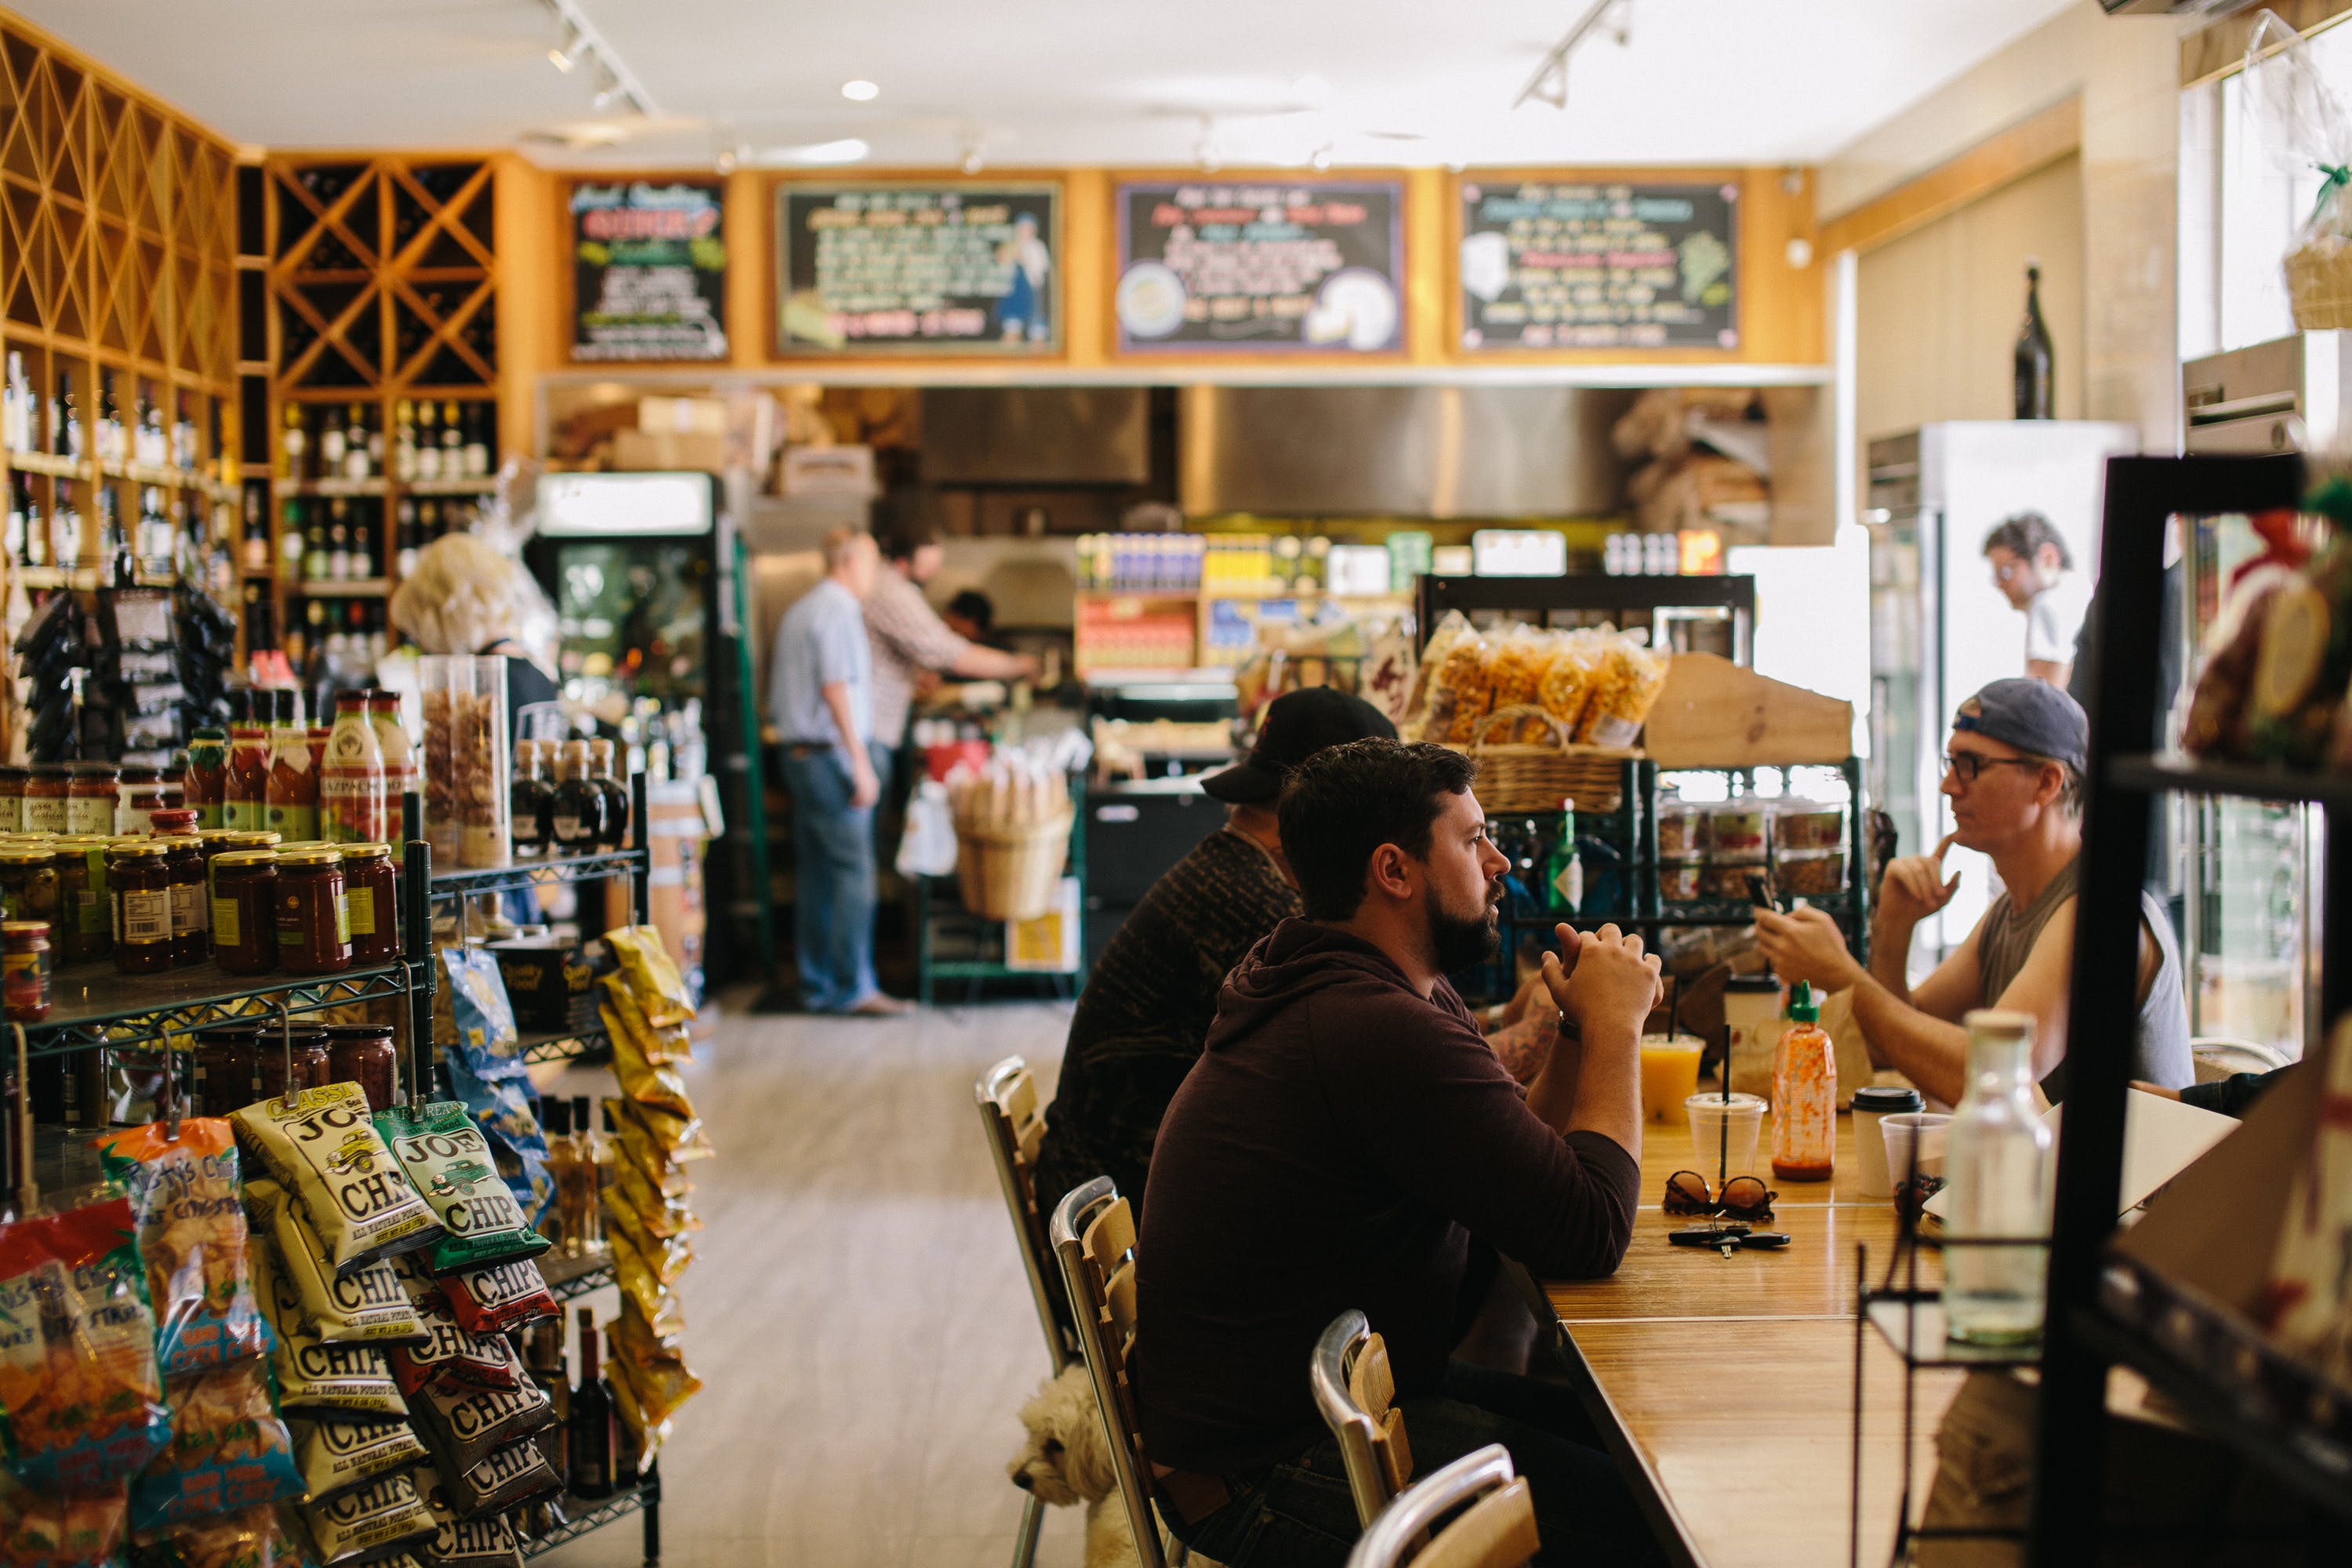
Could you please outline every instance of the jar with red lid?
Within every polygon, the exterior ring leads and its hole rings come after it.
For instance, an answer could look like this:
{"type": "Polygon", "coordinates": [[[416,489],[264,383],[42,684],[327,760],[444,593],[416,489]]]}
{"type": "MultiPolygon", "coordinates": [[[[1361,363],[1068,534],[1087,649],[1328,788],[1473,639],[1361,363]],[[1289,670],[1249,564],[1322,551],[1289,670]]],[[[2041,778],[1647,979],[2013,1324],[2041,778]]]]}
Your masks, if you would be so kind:
{"type": "Polygon", "coordinates": [[[320,1087],[331,1081],[328,1037],[325,1028],[315,1026],[294,1026],[289,1032],[275,1026],[263,1028],[255,1042],[256,1089],[263,1099],[281,1098],[289,1092],[320,1087]]]}
{"type": "Polygon", "coordinates": [[[391,1110],[395,1103],[397,1059],[392,1026],[329,1026],[326,1030],[330,1056],[329,1082],[351,1081],[359,1084],[365,1093],[372,1113],[391,1110]]]}
{"type": "MultiPolygon", "coordinates": [[[[221,1118],[255,1102],[258,1025],[244,1025],[205,1029],[195,1034],[194,1071],[195,1114],[221,1118]]],[[[283,1074],[282,1055],[279,1070],[283,1074]]]]}
{"type": "Polygon", "coordinates": [[[106,867],[107,837],[94,836],[64,836],[49,842],[56,877],[58,911],[52,937],[61,963],[77,963],[105,957],[111,950],[112,909],[106,867]]]}
{"type": "Polygon", "coordinates": [[[225,972],[243,975],[267,973],[276,969],[278,962],[276,851],[267,848],[226,850],[216,857],[212,867],[213,881],[210,917],[215,961],[225,972]]]}
{"type": "Polygon", "coordinates": [[[210,953],[209,920],[203,858],[194,809],[161,809],[149,813],[156,841],[167,847],[173,942],[173,963],[184,966],[201,963],[210,953]]]}
{"type": "Polygon", "coordinates": [[[388,844],[356,843],[341,846],[352,962],[357,965],[389,963],[399,955],[397,880],[388,844]]]}
{"type": "Polygon", "coordinates": [[[69,782],[65,764],[58,763],[38,763],[32,764],[26,786],[23,812],[23,831],[61,834],[66,831],[69,782]]]}
{"type": "Polygon", "coordinates": [[[47,1017],[52,1007],[53,958],[47,921],[0,921],[0,1009],[9,1022],[36,1023],[47,1017]]]}
{"type": "Polygon", "coordinates": [[[117,839],[107,850],[107,877],[113,912],[113,956],[118,972],[133,974],[158,973],[172,967],[173,951],[169,849],[162,843],[142,839],[117,839]]]}
{"type": "Polygon", "coordinates": [[[278,851],[276,898],[279,967],[290,974],[336,973],[351,966],[352,953],[341,851],[335,847],[317,846],[278,851]]]}

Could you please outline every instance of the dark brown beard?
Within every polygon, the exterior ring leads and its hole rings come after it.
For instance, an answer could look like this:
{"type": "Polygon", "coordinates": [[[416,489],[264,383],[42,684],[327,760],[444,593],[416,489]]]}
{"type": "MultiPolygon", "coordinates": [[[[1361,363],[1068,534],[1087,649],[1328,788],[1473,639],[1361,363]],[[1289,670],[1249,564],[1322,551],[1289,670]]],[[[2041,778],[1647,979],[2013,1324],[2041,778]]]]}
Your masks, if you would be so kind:
{"type": "Polygon", "coordinates": [[[1485,909],[1477,918],[1466,920],[1452,916],[1439,907],[1433,888],[1425,895],[1434,966],[1440,973],[1453,974],[1492,961],[1499,951],[1498,917],[1501,884],[1494,884],[1485,909]]]}

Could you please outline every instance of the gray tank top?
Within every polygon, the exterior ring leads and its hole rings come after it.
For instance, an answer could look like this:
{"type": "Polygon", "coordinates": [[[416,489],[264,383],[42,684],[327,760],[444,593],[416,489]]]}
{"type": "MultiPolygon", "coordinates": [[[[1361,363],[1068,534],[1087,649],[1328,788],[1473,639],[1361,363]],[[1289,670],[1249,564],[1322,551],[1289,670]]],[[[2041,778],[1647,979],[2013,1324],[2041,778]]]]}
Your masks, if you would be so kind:
{"type": "MultiPolygon", "coordinates": [[[[2137,1014],[2131,1077],[2178,1089],[2194,1082],[2182,964],[2168,915],[2162,905],[2144,888],[2140,890],[2143,924],[2154,936],[2160,952],[2160,968],[2137,1014]]],[[[1983,997],[1989,1006],[2006,990],[2023,966],[2043,928],[2061,905],[2076,896],[2080,858],[2064,868],[2030,905],[2018,909],[2005,891],[1991,905],[1979,935],[1978,953],[1983,997]]],[[[2044,1095],[2054,1103],[2063,1099],[2066,1068],[2063,1059],[2041,1083],[2044,1095]]]]}

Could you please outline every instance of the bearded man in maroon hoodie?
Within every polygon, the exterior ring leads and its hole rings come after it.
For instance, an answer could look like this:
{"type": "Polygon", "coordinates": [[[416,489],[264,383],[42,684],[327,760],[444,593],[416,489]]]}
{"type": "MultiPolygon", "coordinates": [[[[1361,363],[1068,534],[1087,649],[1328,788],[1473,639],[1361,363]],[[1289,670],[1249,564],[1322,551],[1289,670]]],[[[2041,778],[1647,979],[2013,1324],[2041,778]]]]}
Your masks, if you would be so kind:
{"type": "Polygon", "coordinates": [[[1616,1466],[1566,1389],[1471,1365],[1451,1355],[1492,1282],[1497,1253],[1549,1278],[1610,1274],[1629,1241],[1640,1174],[1639,1035],[1658,994],[1658,961],[1612,926],[1582,937],[1564,927],[1543,979],[1563,1018],[1553,1056],[1524,1092],[1504,1069],[1446,977],[1492,955],[1506,860],[1486,837],[1469,761],[1441,747],[1370,739],[1326,750],[1296,768],[1278,803],[1280,837],[1306,909],[1261,941],[1228,976],[1204,1050],[1167,1111],[1154,1151],[1139,1244],[1138,1406],[1161,1514],[1192,1550],[1234,1568],[1343,1563],[1360,1531],[1338,1449],[1314,1411],[1306,1368],[1318,1334],[1344,1310],[1360,1308],[1387,1342],[1415,1468],[1423,1472],[1493,1441],[1506,1444],[1532,1489],[1547,1562],[1647,1563],[1659,1555],[1616,1466]]]}

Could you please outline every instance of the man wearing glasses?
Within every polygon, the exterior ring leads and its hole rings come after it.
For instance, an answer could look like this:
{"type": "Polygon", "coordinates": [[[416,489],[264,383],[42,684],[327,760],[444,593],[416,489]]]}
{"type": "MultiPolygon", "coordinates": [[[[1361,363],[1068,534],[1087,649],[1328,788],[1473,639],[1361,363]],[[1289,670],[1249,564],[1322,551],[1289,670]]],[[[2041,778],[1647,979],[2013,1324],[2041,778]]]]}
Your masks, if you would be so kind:
{"type": "Polygon", "coordinates": [[[1996,587],[2028,619],[2024,665],[2028,676],[2063,689],[2068,688],[2079,635],[2093,593],[2075,570],[2064,541],[2046,517],[2030,510],[2004,520],[1985,540],[1984,553],[1991,566],[1996,587]]]}
{"type": "MultiPolygon", "coordinates": [[[[1759,946],[1783,981],[1853,992],[1854,1009],[1874,1064],[1900,1070],[1928,1096],[1955,1104],[1966,1088],[1967,1033],[1959,1022],[1969,1010],[1992,1007],[2032,1014],[2036,1075],[2053,1102],[2063,1097],[2087,724],[2083,710],[2064,692],[2033,679],[1993,681],[1959,707],[1948,744],[1942,792],[1951,802],[1956,828],[1931,854],[1895,859],[1885,869],[1874,915],[1868,967],[1852,958],[1837,923],[1821,910],[1757,910],[1759,946]],[[1942,857],[1955,842],[1990,856],[2004,889],[1966,941],[1916,986],[1907,984],[1906,963],[1916,926],[1948,905],[1960,879],[1943,877],[1942,857]]],[[[2143,889],[2133,1078],[2179,1089],[2194,1079],[2180,961],[2168,916],[2154,897],[2143,889]]]]}

